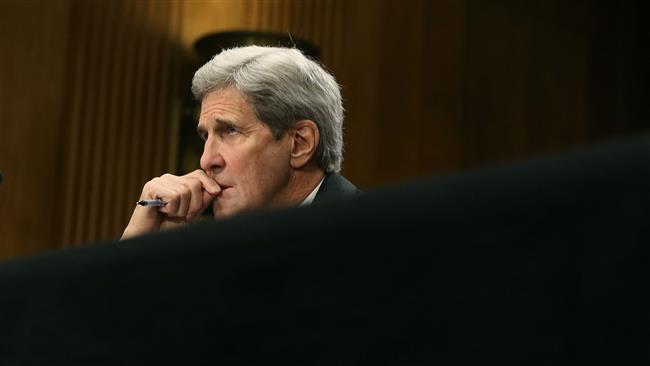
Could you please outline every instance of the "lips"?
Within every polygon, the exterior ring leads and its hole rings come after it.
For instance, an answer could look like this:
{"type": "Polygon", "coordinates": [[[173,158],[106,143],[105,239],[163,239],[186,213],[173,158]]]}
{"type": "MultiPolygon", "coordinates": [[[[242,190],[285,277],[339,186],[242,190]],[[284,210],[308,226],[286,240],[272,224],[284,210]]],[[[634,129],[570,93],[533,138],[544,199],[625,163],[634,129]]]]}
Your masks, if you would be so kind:
{"type": "Polygon", "coordinates": [[[220,197],[224,192],[225,191],[231,188],[231,186],[219,184],[220,188],[221,186],[221,191],[219,195],[220,197]]]}
{"type": "Polygon", "coordinates": [[[232,191],[232,187],[228,186],[222,186],[222,188],[221,192],[219,196],[220,198],[224,198],[230,196],[232,191]]]}
{"type": "Polygon", "coordinates": [[[229,191],[232,187],[231,185],[223,183],[217,180],[214,181],[221,187],[221,189],[220,193],[216,196],[219,200],[219,198],[223,198],[225,192],[229,191]]]}
{"type": "Polygon", "coordinates": [[[221,188],[222,191],[226,189],[231,187],[231,185],[223,183],[220,181],[216,179],[212,178],[221,188]]]}

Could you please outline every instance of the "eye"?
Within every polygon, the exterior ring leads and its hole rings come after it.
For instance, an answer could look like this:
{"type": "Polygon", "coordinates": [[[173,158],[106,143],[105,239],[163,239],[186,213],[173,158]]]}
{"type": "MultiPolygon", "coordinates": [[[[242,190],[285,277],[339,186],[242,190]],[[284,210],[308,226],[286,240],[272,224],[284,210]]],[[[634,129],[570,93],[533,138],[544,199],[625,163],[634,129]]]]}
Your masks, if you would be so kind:
{"type": "Polygon", "coordinates": [[[223,129],[223,133],[226,135],[231,136],[237,134],[238,132],[236,128],[232,126],[225,126],[223,129]]]}

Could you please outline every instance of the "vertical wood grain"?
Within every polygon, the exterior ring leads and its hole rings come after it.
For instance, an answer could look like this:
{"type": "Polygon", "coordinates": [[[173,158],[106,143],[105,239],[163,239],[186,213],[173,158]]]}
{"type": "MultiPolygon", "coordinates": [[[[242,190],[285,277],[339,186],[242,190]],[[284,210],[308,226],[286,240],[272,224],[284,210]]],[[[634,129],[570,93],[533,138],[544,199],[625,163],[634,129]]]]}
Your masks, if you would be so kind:
{"type": "Polygon", "coordinates": [[[67,126],[63,125],[67,132],[63,137],[64,144],[67,148],[62,160],[64,162],[63,171],[64,193],[59,199],[63,206],[62,229],[62,239],[65,244],[77,235],[75,232],[76,208],[79,203],[74,197],[77,193],[78,186],[76,182],[79,172],[81,148],[81,143],[84,139],[82,128],[82,122],[85,105],[84,100],[85,80],[88,76],[88,70],[90,63],[87,59],[92,42],[92,38],[87,35],[92,34],[94,24],[93,8],[86,6],[81,6],[73,3],[71,7],[72,18],[81,20],[75,26],[71,25],[71,29],[76,29],[72,33],[71,41],[74,47],[70,46],[68,54],[69,66],[68,73],[69,87],[66,100],[67,110],[63,118],[67,121],[67,126]]]}
{"type": "Polygon", "coordinates": [[[104,208],[103,213],[99,216],[100,238],[106,238],[116,235],[119,231],[115,221],[120,219],[117,213],[120,207],[116,203],[120,201],[112,182],[121,168],[119,157],[119,141],[124,130],[124,126],[121,117],[121,106],[128,81],[124,76],[128,70],[126,60],[130,52],[127,39],[130,35],[126,28],[132,21],[132,4],[125,2],[120,2],[116,4],[118,11],[115,18],[116,30],[116,43],[114,47],[114,58],[110,72],[111,78],[115,80],[113,87],[110,91],[107,121],[107,128],[105,132],[107,140],[106,151],[113,152],[113,156],[109,157],[103,164],[104,172],[102,182],[102,193],[100,199],[100,207],[104,208]]]}
{"type": "Polygon", "coordinates": [[[61,139],[63,135],[64,91],[68,81],[66,77],[66,50],[70,45],[69,37],[70,3],[64,0],[54,2],[0,1],[0,98],[0,169],[4,174],[4,179],[0,187],[0,259],[20,255],[24,255],[58,247],[58,243],[52,239],[59,231],[60,223],[58,219],[62,210],[59,199],[63,194],[60,180],[63,164],[61,139]]]}
{"type": "Polygon", "coordinates": [[[117,102],[117,114],[116,135],[114,159],[113,176],[110,183],[114,185],[111,190],[114,194],[112,203],[118,210],[114,214],[112,228],[114,232],[119,232],[119,226],[124,225],[124,219],[129,213],[131,206],[123,199],[131,194],[132,188],[128,186],[128,170],[126,166],[131,160],[129,149],[129,139],[133,133],[132,128],[133,121],[130,112],[135,101],[134,95],[136,74],[136,60],[135,56],[139,47],[137,34],[133,28],[141,12],[142,2],[125,2],[124,6],[128,14],[126,21],[129,29],[123,41],[125,52],[120,61],[124,66],[124,71],[121,76],[124,82],[121,89],[117,91],[118,96],[117,102]]]}
{"type": "Polygon", "coordinates": [[[90,30],[80,33],[80,43],[90,45],[73,51],[73,58],[79,63],[73,84],[71,121],[68,132],[70,147],[65,160],[73,163],[66,170],[66,185],[68,192],[65,198],[66,213],[63,219],[64,228],[61,240],[67,245],[76,245],[97,240],[118,238],[139,195],[139,191],[145,181],[163,173],[169,166],[169,137],[172,123],[171,113],[176,67],[177,48],[173,43],[178,41],[178,4],[171,2],[146,1],[132,2],[127,0],[115,2],[101,1],[91,2],[77,1],[73,3],[77,12],[89,14],[90,30]]]}

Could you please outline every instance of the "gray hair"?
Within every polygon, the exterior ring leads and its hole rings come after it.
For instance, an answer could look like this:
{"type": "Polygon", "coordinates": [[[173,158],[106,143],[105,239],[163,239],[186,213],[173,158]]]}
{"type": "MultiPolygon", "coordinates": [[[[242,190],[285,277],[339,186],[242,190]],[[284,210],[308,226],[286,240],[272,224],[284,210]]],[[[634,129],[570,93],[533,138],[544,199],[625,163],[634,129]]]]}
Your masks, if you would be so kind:
{"type": "Polygon", "coordinates": [[[315,158],[319,166],[326,172],[340,172],[343,149],[343,109],[340,88],[332,75],[326,71],[317,63],[309,59],[299,49],[291,48],[248,46],[226,49],[216,55],[195,73],[192,83],[192,92],[199,101],[209,92],[228,87],[235,87],[251,105],[258,119],[268,125],[275,138],[279,138],[298,121],[306,119],[311,120],[318,126],[320,138],[315,154],[315,158]]]}

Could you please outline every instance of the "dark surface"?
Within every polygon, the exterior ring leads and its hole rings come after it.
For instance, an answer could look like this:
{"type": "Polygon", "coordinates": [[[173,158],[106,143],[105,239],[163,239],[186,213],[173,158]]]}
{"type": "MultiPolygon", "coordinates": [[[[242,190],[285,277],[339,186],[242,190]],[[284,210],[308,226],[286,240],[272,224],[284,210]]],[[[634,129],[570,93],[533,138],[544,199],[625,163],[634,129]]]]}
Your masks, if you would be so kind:
{"type": "Polygon", "coordinates": [[[572,365],[647,364],[650,359],[648,272],[650,157],[648,138],[576,152],[374,190],[343,200],[283,211],[257,213],[132,240],[24,258],[0,264],[0,365],[218,364],[223,365],[460,365],[492,363],[518,365],[572,365]]]}

